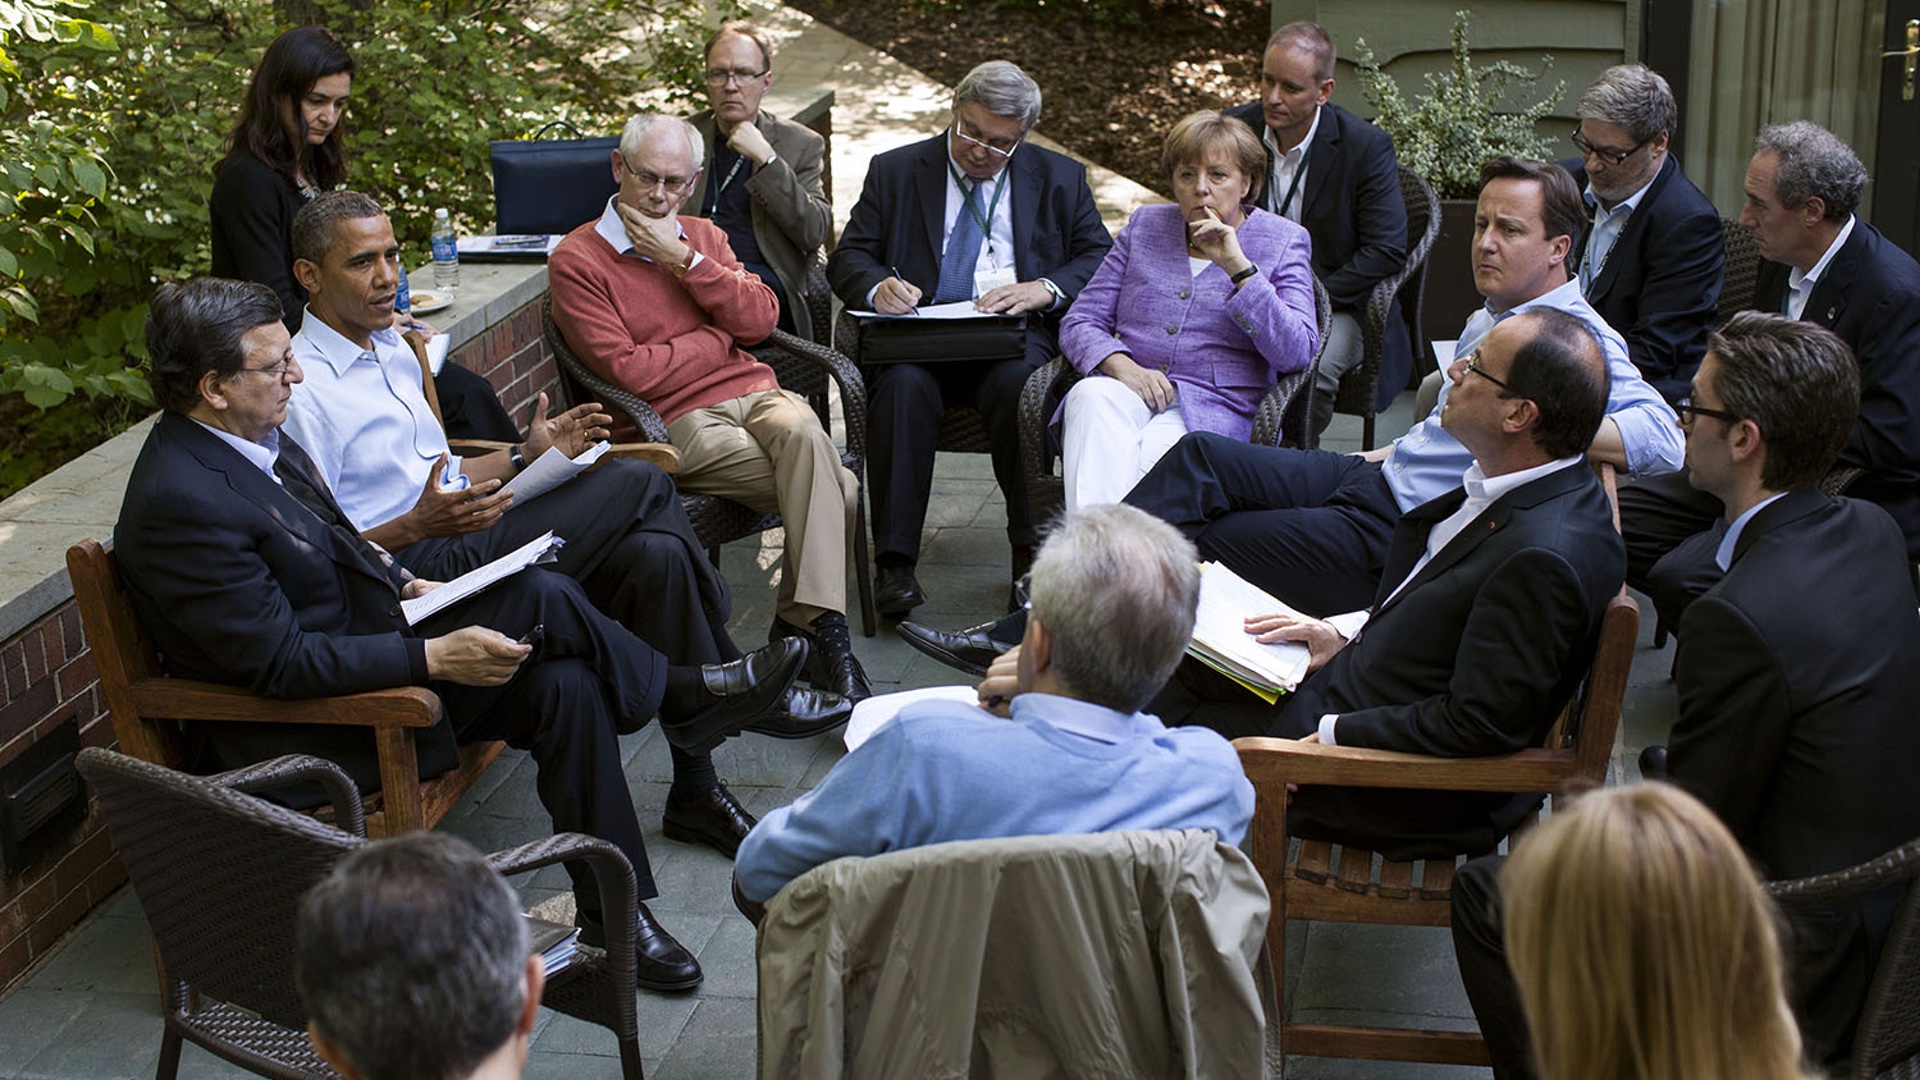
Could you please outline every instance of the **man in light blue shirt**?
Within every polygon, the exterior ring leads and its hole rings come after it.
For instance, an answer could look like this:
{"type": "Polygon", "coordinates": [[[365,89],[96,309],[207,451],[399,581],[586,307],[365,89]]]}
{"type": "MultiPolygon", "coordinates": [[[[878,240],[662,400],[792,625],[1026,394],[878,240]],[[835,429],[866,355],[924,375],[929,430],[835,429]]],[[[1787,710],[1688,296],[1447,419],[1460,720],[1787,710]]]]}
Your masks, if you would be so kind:
{"type": "Polygon", "coordinates": [[[1200,582],[1193,548],[1170,527],[1129,506],[1106,506],[1086,509],[1055,528],[1039,552],[1031,574],[1031,605],[1010,702],[916,701],[878,729],[795,804],[770,812],[743,843],[736,859],[736,889],[749,903],[763,903],[799,874],[831,860],[965,839],[1137,829],[1200,828],[1214,830],[1225,844],[1239,843],[1252,816],[1253,792],[1228,741],[1211,730],[1167,727],[1140,710],[1167,679],[1191,639],[1200,582]]]}

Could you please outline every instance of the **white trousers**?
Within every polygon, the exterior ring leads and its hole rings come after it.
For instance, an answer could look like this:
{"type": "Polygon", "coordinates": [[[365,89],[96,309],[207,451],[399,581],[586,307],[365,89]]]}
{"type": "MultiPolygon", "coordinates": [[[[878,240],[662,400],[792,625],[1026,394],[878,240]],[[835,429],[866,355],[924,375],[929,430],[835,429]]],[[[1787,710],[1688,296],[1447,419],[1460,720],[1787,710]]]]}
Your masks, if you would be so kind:
{"type": "Polygon", "coordinates": [[[1064,401],[1062,454],[1066,509],[1070,514],[1081,507],[1117,503],[1187,431],[1177,400],[1168,410],[1154,415],[1139,395],[1115,378],[1097,375],[1082,379],[1070,389],[1064,401]]]}

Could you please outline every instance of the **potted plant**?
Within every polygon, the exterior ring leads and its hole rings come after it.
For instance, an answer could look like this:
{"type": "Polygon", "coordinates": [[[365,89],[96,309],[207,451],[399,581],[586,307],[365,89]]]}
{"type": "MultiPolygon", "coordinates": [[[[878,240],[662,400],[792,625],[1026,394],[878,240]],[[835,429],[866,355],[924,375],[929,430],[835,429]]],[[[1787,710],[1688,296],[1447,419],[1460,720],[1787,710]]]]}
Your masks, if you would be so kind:
{"type": "Polygon", "coordinates": [[[1451,29],[1451,65],[1445,72],[1425,74],[1426,91],[1409,100],[1393,77],[1382,70],[1364,38],[1355,41],[1355,65],[1364,98],[1378,110],[1373,122],[1392,137],[1399,162],[1425,178],[1442,201],[1442,224],[1429,258],[1424,310],[1428,338],[1452,339],[1481,301],[1468,270],[1475,197],[1481,163],[1501,155],[1546,159],[1555,142],[1536,133],[1536,125],[1564,95],[1564,80],[1533,102],[1515,108],[1508,98],[1533,98],[1537,83],[1551,70],[1552,58],[1544,55],[1537,71],[1502,60],[1475,66],[1468,42],[1470,11],[1457,10],[1451,29]]]}

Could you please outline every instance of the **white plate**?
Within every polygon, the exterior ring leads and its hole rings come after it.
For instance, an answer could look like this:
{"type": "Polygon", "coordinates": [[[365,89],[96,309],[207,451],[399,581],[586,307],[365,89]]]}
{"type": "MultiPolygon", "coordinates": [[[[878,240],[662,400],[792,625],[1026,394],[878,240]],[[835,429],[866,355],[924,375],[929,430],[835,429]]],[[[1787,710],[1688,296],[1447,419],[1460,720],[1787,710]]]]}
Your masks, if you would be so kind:
{"type": "Polygon", "coordinates": [[[415,315],[426,314],[442,310],[452,305],[453,299],[451,295],[444,296],[434,291],[413,291],[410,296],[411,305],[410,312],[415,315]]]}

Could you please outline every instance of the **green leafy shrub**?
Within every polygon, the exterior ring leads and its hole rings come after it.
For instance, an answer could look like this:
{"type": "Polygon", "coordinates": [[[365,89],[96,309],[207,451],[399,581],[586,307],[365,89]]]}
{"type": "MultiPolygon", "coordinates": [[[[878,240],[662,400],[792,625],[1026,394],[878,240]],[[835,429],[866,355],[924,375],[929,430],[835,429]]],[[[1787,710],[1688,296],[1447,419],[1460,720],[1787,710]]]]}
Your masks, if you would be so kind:
{"type": "Polygon", "coordinates": [[[1531,91],[1552,67],[1552,57],[1543,57],[1539,72],[1503,60],[1475,67],[1468,43],[1470,11],[1457,10],[1451,30],[1451,66],[1445,73],[1425,75],[1426,92],[1409,103],[1394,78],[1382,71],[1365,39],[1355,40],[1355,66],[1365,99],[1379,111],[1374,123],[1392,137],[1399,162],[1426,178],[1443,200],[1475,197],[1481,164],[1500,155],[1541,159],[1551,152],[1553,141],[1537,134],[1534,124],[1546,116],[1566,90],[1562,80],[1544,97],[1518,109],[1501,109],[1510,91],[1531,91]]]}
{"type": "MultiPolygon", "coordinates": [[[[131,423],[153,405],[141,366],[146,301],[158,283],[206,273],[210,265],[206,198],[252,64],[282,28],[289,0],[136,0],[84,10],[73,0],[0,0],[0,417],[8,421],[0,497],[131,423]]],[[[358,65],[347,117],[349,182],[387,207],[410,264],[424,262],[433,207],[448,206],[464,231],[486,231],[493,217],[488,142],[525,136],[549,119],[566,118],[584,130],[613,131],[640,101],[681,109],[693,100],[708,21],[738,16],[737,0],[710,6],[698,0],[310,0],[301,13],[336,30],[358,65]]]]}

